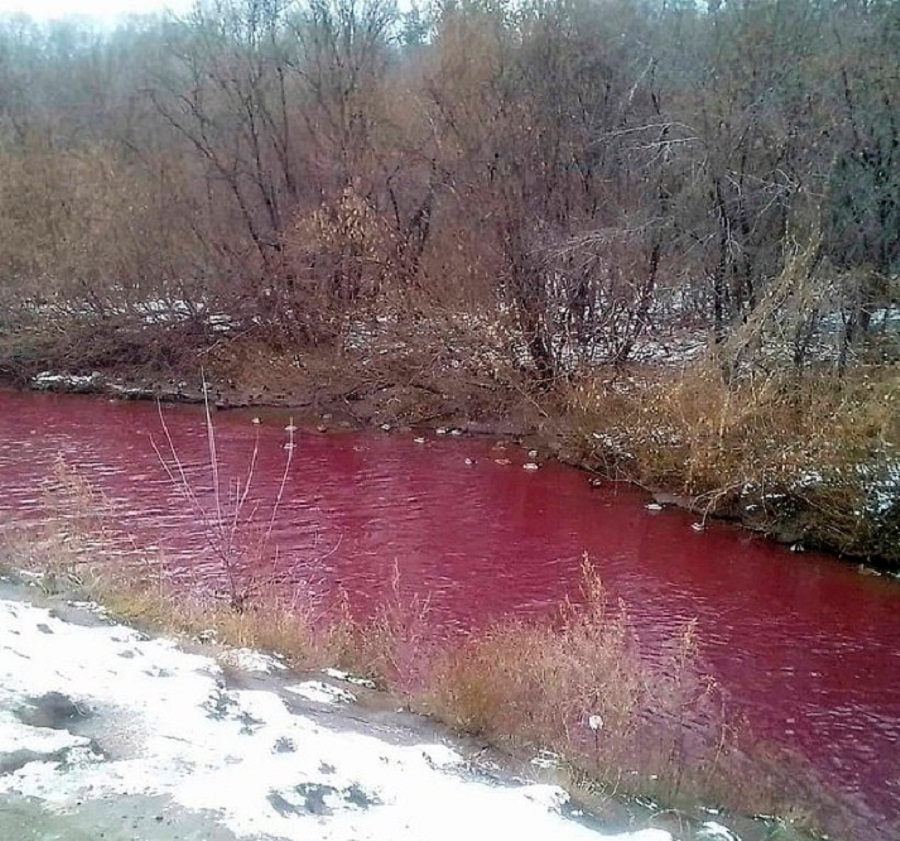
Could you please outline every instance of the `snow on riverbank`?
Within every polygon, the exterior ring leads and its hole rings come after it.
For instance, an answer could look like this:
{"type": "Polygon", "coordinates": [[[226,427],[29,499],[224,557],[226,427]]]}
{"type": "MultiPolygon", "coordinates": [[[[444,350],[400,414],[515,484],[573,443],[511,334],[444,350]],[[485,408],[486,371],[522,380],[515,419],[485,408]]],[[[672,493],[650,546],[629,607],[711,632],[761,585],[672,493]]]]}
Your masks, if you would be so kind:
{"type": "Polygon", "coordinates": [[[221,669],[211,657],[181,652],[171,640],[151,639],[121,625],[81,625],[55,617],[50,611],[21,601],[0,599],[0,796],[36,798],[47,810],[65,814],[130,796],[167,799],[174,812],[205,812],[238,837],[334,841],[509,838],[518,840],[591,841],[612,837],[634,841],[671,841],[670,833],[654,829],[607,837],[561,814],[568,797],[560,788],[544,785],[502,785],[472,773],[458,752],[442,745],[397,745],[372,736],[327,727],[308,715],[292,712],[290,702],[276,691],[228,689],[221,669]]]}

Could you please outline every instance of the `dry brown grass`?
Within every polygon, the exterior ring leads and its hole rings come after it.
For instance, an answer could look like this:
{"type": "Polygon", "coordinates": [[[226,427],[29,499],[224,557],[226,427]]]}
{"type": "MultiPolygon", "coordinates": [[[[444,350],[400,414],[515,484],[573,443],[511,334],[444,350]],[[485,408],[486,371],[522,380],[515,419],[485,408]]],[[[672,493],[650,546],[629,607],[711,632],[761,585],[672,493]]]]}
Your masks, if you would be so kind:
{"type": "Polygon", "coordinates": [[[726,383],[715,359],[710,358],[677,374],[610,376],[584,383],[571,395],[583,457],[597,469],[690,498],[697,509],[708,514],[757,514],[746,519],[772,531],[787,530],[840,551],[900,561],[895,536],[875,519],[859,516],[868,504],[867,469],[879,470],[900,452],[900,366],[859,367],[841,377],[830,371],[756,373],[726,383]]]}
{"type": "Polygon", "coordinates": [[[551,749],[576,769],[615,788],[664,794],[669,801],[678,796],[688,778],[694,784],[708,783],[719,770],[721,757],[732,747],[731,734],[717,706],[718,695],[715,684],[696,670],[696,629],[691,623],[665,645],[664,662],[651,665],[643,655],[623,604],[611,605],[598,577],[586,559],[581,604],[565,604],[556,618],[539,621],[502,620],[462,644],[449,646],[436,656],[424,700],[424,709],[458,729],[515,747],[551,749]]]}

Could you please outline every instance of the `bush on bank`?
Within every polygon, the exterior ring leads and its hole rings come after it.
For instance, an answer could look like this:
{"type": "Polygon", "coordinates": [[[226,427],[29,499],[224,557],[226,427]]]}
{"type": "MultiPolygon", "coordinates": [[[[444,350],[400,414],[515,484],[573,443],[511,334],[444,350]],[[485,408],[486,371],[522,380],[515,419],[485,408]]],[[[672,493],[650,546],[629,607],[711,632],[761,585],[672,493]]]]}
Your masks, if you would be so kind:
{"type": "Polygon", "coordinates": [[[808,373],[801,377],[779,370],[726,385],[716,365],[700,363],[675,376],[653,372],[633,379],[626,377],[599,378],[575,394],[578,435],[583,462],[608,475],[632,479],[650,488],[675,494],[703,514],[734,517],[789,542],[822,547],[850,556],[882,563],[893,568],[900,566],[900,374],[898,366],[859,366],[850,377],[838,377],[829,371],[808,373]]]}

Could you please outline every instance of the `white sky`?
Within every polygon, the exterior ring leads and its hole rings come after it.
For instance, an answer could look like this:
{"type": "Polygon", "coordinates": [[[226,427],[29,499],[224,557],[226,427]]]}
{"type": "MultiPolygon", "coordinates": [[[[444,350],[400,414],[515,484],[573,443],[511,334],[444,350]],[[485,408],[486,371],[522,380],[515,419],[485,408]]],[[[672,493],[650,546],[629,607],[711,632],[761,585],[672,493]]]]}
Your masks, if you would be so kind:
{"type": "Polygon", "coordinates": [[[161,10],[167,7],[177,12],[184,12],[193,5],[193,0],[0,0],[0,15],[11,13],[24,13],[38,21],[45,21],[72,15],[91,17],[104,22],[111,22],[124,15],[133,14],[143,14],[161,10]]]}

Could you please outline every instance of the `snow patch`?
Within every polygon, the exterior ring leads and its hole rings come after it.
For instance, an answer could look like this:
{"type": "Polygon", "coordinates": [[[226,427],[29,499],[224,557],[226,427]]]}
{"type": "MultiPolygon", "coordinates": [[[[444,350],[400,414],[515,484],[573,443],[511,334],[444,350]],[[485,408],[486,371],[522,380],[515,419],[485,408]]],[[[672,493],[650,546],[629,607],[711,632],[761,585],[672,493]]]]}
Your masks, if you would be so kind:
{"type": "Polygon", "coordinates": [[[557,786],[542,784],[534,784],[524,787],[523,792],[524,796],[529,800],[552,812],[560,812],[561,808],[569,801],[569,794],[557,786]]]}
{"type": "Polygon", "coordinates": [[[70,607],[92,613],[102,618],[108,618],[108,609],[94,601],[83,601],[71,600],[67,602],[70,607]]]}
{"type": "Polygon", "coordinates": [[[92,390],[102,382],[101,374],[95,372],[90,375],[56,374],[49,371],[39,373],[32,378],[32,386],[38,389],[47,390],[62,388],[72,391],[85,391],[92,390]]]}
{"type": "Polygon", "coordinates": [[[455,750],[443,744],[421,745],[422,754],[430,765],[434,768],[453,768],[462,766],[465,763],[463,757],[455,750]]]}
{"type": "Polygon", "coordinates": [[[739,837],[727,827],[715,821],[705,821],[697,834],[697,838],[708,839],[714,839],[717,841],[740,841],[739,837]]]}
{"type": "Polygon", "coordinates": [[[323,670],[323,674],[333,679],[338,680],[358,686],[370,689],[375,689],[376,685],[373,680],[353,675],[345,671],[334,668],[327,668],[323,670]]]}
{"type": "Polygon", "coordinates": [[[86,738],[74,735],[65,730],[31,726],[22,722],[11,711],[3,710],[0,714],[0,757],[21,750],[27,750],[39,756],[49,756],[74,747],[86,746],[89,742],[86,738]]]}
{"type": "Polygon", "coordinates": [[[346,690],[321,681],[310,680],[296,685],[286,687],[287,691],[297,695],[309,701],[320,704],[326,704],[351,703],[356,701],[356,697],[346,690]]]}
{"type": "Polygon", "coordinates": [[[883,518],[894,510],[900,508],[900,459],[895,457],[878,464],[861,464],[857,466],[857,472],[866,487],[867,495],[867,512],[877,520],[883,518]]]}
{"type": "Polygon", "coordinates": [[[278,658],[261,652],[246,648],[229,649],[219,654],[216,659],[221,665],[231,667],[245,672],[261,674],[271,674],[275,672],[286,670],[286,666],[278,658]]]}
{"type": "Polygon", "coordinates": [[[83,626],[65,622],[47,610],[16,601],[0,600],[0,760],[11,760],[9,772],[0,776],[0,793],[37,798],[46,808],[64,813],[86,802],[106,802],[111,810],[118,798],[137,795],[168,798],[185,810],[203,810],[240,838],[274,837],[290,841],[455,841],[462,837],[494,837],[493,827],[502,827],[502,835],[522,841],[595,841],[611,837],[633,841],[672,841],[669,833],[657,829],[608,837],[559,814],[567,794],[555,786],[505,786],[467,774],[460,754],[445,745],[396,745],[370,735],[324,727],[310,717],[293,713],[275,691],[228,690],[219,665],[210,657],[182,652],[170,640],[148,639],[123,625],[83,626]],[[15,713],[51,692],[89,714],[59,729],[40,727],[15,713]]]}

